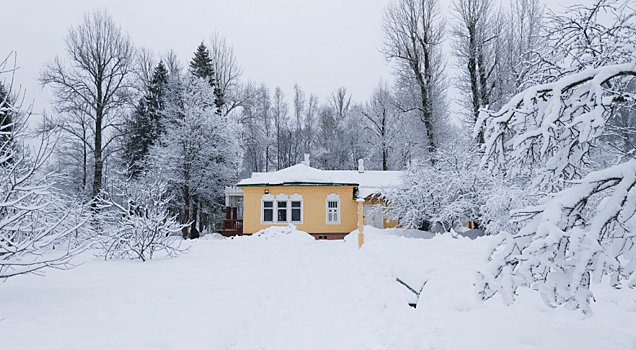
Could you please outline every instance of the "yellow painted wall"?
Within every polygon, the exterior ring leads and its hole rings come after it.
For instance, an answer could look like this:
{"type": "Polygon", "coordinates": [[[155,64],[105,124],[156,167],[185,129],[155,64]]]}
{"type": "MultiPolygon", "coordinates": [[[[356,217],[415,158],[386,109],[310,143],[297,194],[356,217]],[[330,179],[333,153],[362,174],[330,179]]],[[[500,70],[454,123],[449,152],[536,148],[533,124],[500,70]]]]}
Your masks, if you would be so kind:
{"type": "MultiPolygon", "coordinates": [[[[381,199],[380,200],[378,195],[371,197],[367,197],[364,204],[367,205],[385,205],[385,201],[381,199]]],[[[397,221],[393,220],[388,220],[385,216],[383,219],[383,226],[385,229],[388,228],[394,228],[399,227],[399,223],[397,221]]]]}
{"type": "MultiPolygon", "coordinates": [[[[266,186],[261,187],[241,187],[244,192],[244,210],[243,233],[250,234],[271,226],[284,226],[288,224],[261,224],[261,199],[266,190],[272,195],[284,194],[288,196],[299,193],[303,198],[302,223],[294,223],[299,230],[311,233],[349,233],[357,228],[357,204],[353,197],[353,186],[266,186]],[[333,193],[338,194],[340,198],[340,224],[326,224],[326,196],[333,193]]],[[[276,211],[273,216],[276,217],[276,211]]]]}

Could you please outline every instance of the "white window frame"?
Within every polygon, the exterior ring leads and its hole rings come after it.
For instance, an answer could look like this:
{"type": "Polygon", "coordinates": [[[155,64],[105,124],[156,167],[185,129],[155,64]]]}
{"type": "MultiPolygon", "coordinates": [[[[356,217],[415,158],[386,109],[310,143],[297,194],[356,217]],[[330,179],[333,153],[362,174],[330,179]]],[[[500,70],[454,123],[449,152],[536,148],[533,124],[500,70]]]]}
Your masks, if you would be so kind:
{"type": "Polygon", "coordinates": [[[261,224],[271,224],[276,223],[276,208],[275,203],[276,201],[274,196],[270,194],[266,194],[261,197],[261,224]],[[265,217],[264,213],[265,211],[264,202],[265,202],[270,200],[273,204],[271,208],[273,212],[272,217],[272,221],[264,221],[264,217],[265,217]]]}
{"type": "Polygon", "coordinates": [[[289,223],[298,224],[302,224],[304,221],[304,202],[303,197],[299,194],[295,193],[295,194],[288,196],[284,194],[279,194],[275,196],[271,194],[266,194],[261,197],[261,225],[276,224],[285,224],[289,223]],[[301,221],[292,221],[292,202],[301,202],[300,211],[301,221]],[[272,208],[273,212],[272,217],[273,221],[264,221],[264,213],[265,211],[264,202],[271,201],[273,204],[272,208]],[[278,202],[285,202],[286,204],[285,211],[286,209],[286,221],[279,221],[278,218],[278,202]]]}
{"type": "Polygon", "coordinates": [[[303,197],[296,193],[290,196],[289,201],[289,222],[295,224],[302,224],[304,221],[304,204],[303,197]],[[292,216],[292,202],[300,202],[300,221],[293,221],[292,216]]]}
{"type": "Polygon", "coordinates": [[[333,193],[328,195],[327,194],[325,205],[326,210],[325,213],[326,217],[325,215],[326,224],[331,225],[339,225],[341,222],[341,203],[340,198],[338,194],[333,193]],[[329,206],[329,202],[337,202],[336,215],[337,213],[337,220],[335,221],[329,221],[329,214],[330,210],[329,206]]]}
{"type": "Polygon", "coordinates": [[[279,194],[275,196],[275,222],[278,223],[288,223],[289,221],[289,207],[290,205],[288,196],[284,194],[279,194]],[[283,221],[279,221],[278,218],[279,210],[278,203],[280,202],[285,202],[286,204],[284,211],[285,209],[285,215],[287,219],[287,220],[283,221]]]}

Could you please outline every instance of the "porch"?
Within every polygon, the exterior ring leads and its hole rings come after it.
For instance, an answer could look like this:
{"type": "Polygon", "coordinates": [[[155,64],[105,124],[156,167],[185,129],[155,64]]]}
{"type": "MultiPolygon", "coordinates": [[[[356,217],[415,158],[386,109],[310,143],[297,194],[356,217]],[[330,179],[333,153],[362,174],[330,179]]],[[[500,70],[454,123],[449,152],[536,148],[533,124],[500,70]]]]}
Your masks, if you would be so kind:
{"type": "Polygon", "coordinates": [[[225,219],[223,220],[221,234],[226,237],[241,235],[243,234],[243,190],[237,187],[231,186],[225,188],[225,202],[226,206],[225,211],[225,219]]]}

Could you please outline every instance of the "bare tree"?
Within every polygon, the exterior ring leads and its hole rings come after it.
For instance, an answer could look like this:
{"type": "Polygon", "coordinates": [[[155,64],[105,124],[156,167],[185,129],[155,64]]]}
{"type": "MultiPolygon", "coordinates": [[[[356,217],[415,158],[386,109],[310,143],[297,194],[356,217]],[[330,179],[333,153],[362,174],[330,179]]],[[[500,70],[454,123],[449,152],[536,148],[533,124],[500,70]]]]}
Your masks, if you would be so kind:
{"type": "Polygon", "coordinates": [[[114,22],[110,15],[103,10],[84,15],[84,21],[76,27],[71,27],[65,39],[68,62],[59,57],[46,63],[39,77],[41,84],[53,86],[58,112],[65,114],[86,115],[91,119],[93,136],[93,172],[92,197],[95,198],[99,193],[101,188],[106,151],[119,134],[118,129],[122,119],[120,113],[130,102],[131,83],[129,78],[134,68],[135,51],[131,41],[114,22]]]}
{"type": "Polygon", "coordinates": [[[407,92],[413,96],[412,104],[403,108],[405,110],[416,110],[421,121],[424,125],[427,141],[427,150],[429,154],[433,154],[437,147],[437,141],[435,135],[435,118],[442,118],[440,107],[444,104],[443,100],[446,86],[443,75],[444,65],[441,56],[441,48],[445,24],[439,12],[440,7],[439,0],[394,0],[386,7],[383,18],[384,44],[382,51],[387,60],[395,62],[396,83],[402,86],[403,91],[407,92]]]}
{"type": "Polygon", "coordinates": [[[215,93],[221,104],[222,114],[226,115],[238,107],[242,106],[246,97],[253,97],[253,95],[246,95],[239,92],[246,92],[240,88],[240,80],[242,73],[235,55],[233,48],[219,32],[214,32],[210,39],[210,53],[215,74],[216,82],[216,89],[215,93]]]}
{"type": "Polygon", "coordinates": [[[151,83],[155,67],[157,66],[157,61],[156,56],[153,51],[147,48],[140,48],[136,50],[136,67],[133,71],[136,77],[135,80],[137,83],[136,89],[140,91],[146,91],[151,83]]]}
{"type": "Polygon", "coordinates": [[[394,145],[394,139],[396,136],[396,129],[399,128],[392,94],[386,82],[380,81],[374,90],[368,102],[359,109],[360,113],[367,122],[366,129],[370,131],[372,137],[369,141],[373,148],[379,148],[379,150],[383,171],[389,170],[389,161],[390,153],[394,145]]]}
{"type": "MultiPolygon", "coordinates": [[[[470,96],[468,102],[471,112],[469,119],[472,125],[477,121],[481,107],[489,106],[491,93],[495,86],[493,73],[498,65],[496,47],[496,42],[500,39],[492,0],[457,0],[453,5],[452,9],[458,20],[451,31],[455,39],[453,49],[462,73],[459,80],[460,90],[470,96]]],[[[478,138],[479,144],[484,142],[483,133],[479,133],[478,138]]]]}
{"type": "Polygon", "coordinates": [[[287,146],[286,138],[285,136],[288,130],[288,106],[285,100],[284,94],[280,87],[276,87],[273,97],[273,102],[271,110],[276,136],[276,169],[279,170],[288,166],[285,160],[285,149],[287,146]]]}

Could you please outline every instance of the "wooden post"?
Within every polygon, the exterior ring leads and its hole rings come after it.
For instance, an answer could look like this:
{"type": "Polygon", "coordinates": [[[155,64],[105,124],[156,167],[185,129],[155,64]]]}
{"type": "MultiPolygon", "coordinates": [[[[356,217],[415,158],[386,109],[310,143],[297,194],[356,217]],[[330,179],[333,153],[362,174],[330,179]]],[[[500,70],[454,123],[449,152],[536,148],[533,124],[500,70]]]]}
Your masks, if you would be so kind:
{"type": "Polygon", "coordinates": [[[363,244],[364,244],[364,207],[363,207],[365,200],[361,198],[359,198],[356,200],[358,204],[358,232],[359,230],[358,239],[358,245],[360,249],[363,244]]]}

